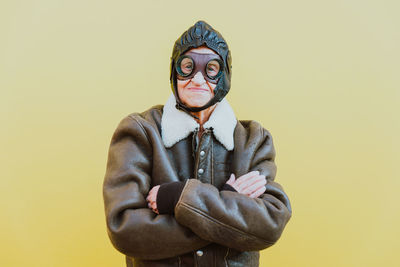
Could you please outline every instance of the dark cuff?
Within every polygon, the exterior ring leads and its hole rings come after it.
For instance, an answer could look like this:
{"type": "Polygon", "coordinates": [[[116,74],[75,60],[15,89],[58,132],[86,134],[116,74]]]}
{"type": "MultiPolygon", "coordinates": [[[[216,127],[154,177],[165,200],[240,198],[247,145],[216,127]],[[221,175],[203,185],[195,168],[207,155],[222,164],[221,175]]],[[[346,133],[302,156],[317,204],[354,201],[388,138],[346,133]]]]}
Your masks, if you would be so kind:
{"type": "Polygon", "coordinates": [[[157,195],[157,200],[156,198],[157,206],[157,207],[159,214],[174,214],[174,209],[179,199],[184,187],[185,183],[186,182],[181,182],[177,181],[179,182],[173,182],[167,183],[160,185],[157,195]]]}
{"type": "Polygon", "coordinates": [[[237,192],[237,190],[230,185],[226,183],[225,183],[221,190],[222,191],[230,191],[237,192]]]}

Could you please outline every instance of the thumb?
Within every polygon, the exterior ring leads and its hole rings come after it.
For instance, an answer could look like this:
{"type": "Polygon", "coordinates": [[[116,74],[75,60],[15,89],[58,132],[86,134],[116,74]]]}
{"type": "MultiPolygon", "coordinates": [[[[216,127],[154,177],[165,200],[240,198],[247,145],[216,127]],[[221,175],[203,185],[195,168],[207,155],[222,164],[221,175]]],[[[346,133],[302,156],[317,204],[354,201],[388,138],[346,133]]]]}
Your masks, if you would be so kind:
{"type": "Polygon", "coordinates": [[[232,185],[235,181],[235,175],[232,173],[229,179],[226,183],[232,185]]]}

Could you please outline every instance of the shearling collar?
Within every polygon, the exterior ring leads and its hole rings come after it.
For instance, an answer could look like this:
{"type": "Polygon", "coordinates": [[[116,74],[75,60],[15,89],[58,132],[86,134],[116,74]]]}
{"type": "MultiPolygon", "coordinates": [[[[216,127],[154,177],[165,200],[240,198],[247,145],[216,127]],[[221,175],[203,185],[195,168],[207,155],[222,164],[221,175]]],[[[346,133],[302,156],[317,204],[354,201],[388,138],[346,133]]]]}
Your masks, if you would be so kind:
{"type": "MultiPolygon", "coordinates": [[[[161,122],[161,129],[162,139],[165,147],[169,148],[181,140],[187,137],[192,132],[199,128],[199,124],[195,120],[195,119],[183,111],[176,109],[175,105],[176,103],[175,97],[172,93],[164,107],[161,122]]],[[[233,111],[226,99],[224,99],[218,103],[207,122],[203,124],[204,129],[213,128],[213,132],[216,139],[229,151],[234,149],[234,143],[233,134],[237,121],[233,111]]]]}

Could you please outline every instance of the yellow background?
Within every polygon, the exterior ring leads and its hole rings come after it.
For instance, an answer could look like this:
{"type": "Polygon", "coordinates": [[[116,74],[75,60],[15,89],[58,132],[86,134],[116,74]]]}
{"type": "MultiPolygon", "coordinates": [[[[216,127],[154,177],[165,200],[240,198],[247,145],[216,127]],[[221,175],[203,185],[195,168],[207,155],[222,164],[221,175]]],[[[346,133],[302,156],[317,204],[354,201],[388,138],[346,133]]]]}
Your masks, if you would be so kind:
{"type": "Polygon", "coordinates": [[[113,248],[106,233],[102,188],[110,138],[120,120],[129,113],[142,111],[155,104],[164,104],[170,93],[169,76],[169,61],[174,41],[189,27],[200,19],[206,20],[224,35],[232,51],[233,65],[232,87],[228,98],[239,119],[256,119],[272,132],[277,152],[278,180],[283,186],[292,200],[293,216],[277,245],[262,252],[261,266],[399,266],[400,236],[399,114],[400,90],[400,2],[396,0],[280,1],[154,1],[3,0],[0,4],[0,143],[1,147],[0,228],[0,266],[124,266],[124,256],[113,248]]]}

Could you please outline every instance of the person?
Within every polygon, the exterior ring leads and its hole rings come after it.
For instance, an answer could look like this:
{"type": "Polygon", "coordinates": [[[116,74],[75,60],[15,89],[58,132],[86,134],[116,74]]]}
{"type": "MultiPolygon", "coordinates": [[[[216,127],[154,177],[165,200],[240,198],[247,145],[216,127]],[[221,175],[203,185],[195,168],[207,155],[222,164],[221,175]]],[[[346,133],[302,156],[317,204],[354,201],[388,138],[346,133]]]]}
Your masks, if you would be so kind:
{"type": "Polygon", "coordinates": [[[245,266],[250,267],[259,265],[259,251],[276,243],[291,216],[291,206],[287,196],[280,185],[274,181],[276,173],[275,151],[271,134],[256,121],[237,120],[231,107],[225,97],[229,91],[232,71],[231,66],[231,54],[227,44],[221,34],[204,21],[198,21],[192,26],[175,42],[171,59],[170,78],[173,93],[164,106],[157,105],[144,112],[130,114],[121,121],[114,133],[110,145],[106,172],[103,185],[103,192],[108,236],[115,248],[126,256],[126,266],[245,266]]]}

